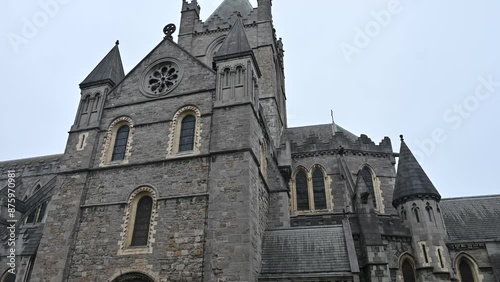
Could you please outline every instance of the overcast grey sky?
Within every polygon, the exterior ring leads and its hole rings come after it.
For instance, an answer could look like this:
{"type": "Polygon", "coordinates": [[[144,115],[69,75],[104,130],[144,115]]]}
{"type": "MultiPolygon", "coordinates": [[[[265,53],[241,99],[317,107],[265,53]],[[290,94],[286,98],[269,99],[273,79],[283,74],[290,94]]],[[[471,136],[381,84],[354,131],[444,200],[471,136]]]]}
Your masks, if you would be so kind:
{"type": "MultiPolygon", "coordinates": [[[[403,133],[408,144],[418,157],[437,189],[446,197],[500,193],[496,175],[500,156],[497,146],[500,135],[500,42],[498,29],[500,25],[500,1],[393,1],[381,0],[359,1],[319,1],[275,0],[273,4],[275,27],[285,46],[285,57],[289,126],[300,126],[330,122],[330,109],[335,110],[336,122],[356,134],[367,134],[376,144],[385,136],[391,137],[395,151],[399,151],[399,134],[403,133]]],[[[125,71],[131,70],[163,37],[162,29],[168,23],[179,24],[181,0],[107,1],[48,0],[32,1],[5,0],[0,13],[1,82],[0,143],[0,160],[4,160],[60,153],[64,151],[68,131],[74,119],[79,99],[79,84],[119,39],[125,71]]],[[[199,0],[203,19],[207,18],[222,0],[199,0]]]]}

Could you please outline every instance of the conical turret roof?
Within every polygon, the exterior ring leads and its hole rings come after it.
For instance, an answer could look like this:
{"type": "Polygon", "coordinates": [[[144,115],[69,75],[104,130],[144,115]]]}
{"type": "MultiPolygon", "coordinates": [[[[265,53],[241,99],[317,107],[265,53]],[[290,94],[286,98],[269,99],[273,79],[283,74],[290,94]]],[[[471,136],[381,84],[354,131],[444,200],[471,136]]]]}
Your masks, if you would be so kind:
{"type": "Polygon", "coordinates": [[[214,59],[223,59],[237,57],[242,55],[249,54],[253,53],[248,40],[244,27],[243,23],[240,18],[238,18],[222,45],[215,55],[214,59]]]}
{"type": "Polygon", "coordinates": [[[407,199],[424,196],[431,197],[439,201],[441,197],[439,193],[413,154],[408,147],[403,139],[402,139],[395,187],[393,197],[393,206],[396,206],[407,199]]]}
{"type": "Polygon", "coordinates": [[[123,79],[125,75],[121,58],[120,53],[118,46],[119,42],[117,41],[115,45],[111,50],[85,79],[80,85],[80,89],[81,88],[87,87],[103,83],[109,83],[113,86],[119,83],[123,79]]]}

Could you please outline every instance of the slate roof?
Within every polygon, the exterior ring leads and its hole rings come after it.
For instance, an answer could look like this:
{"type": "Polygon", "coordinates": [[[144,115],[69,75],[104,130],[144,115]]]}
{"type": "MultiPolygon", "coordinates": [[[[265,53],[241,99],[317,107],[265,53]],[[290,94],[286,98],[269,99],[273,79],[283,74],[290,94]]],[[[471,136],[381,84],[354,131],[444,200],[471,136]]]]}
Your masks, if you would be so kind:
{"type": "Polygon", "coordinates": [[[54,161],[58,161],[65,155],[61,154],[54,154],[56,155],[52,155],[42,156],[30,158],[11,160],[4,161],[0,162],[0,168],[12,168],[17,166],[32,165],[40,163],[50,162],[54,161]]]}
{"type": "MultiPolygon", "coordinates": [[[[293,141],[299,143],[304,140],[311,136],[318,136],[319,140],[327,144],[332,137],[332,124],[320,124],[322,125],[317,125],[298,127],[293,127],[285,129],[284,133],[284,137],[288,140],[293,141]]],[[[355,141],[359,138],[355,135],[337,124],[337,132],[341,132],[352,141],[355,141]]]]}
{"type": "Polygon", "coordinates": [[[207,20],[208,21],[213,20],[217,15],[222,19],[229,19],[235,12],[239,12],[243,16],[247,16],[253,11],[253,7],[249,1],[250,0],[226,0],[219,5],[219,6],[212,14],[207,20]]]}
{"type": "Polygon", "coordinates": [[[80,85],[80,87],[86,87],[94,85],[105,82],[109,82],[113,86],[119,83],[125,76],[121,58],[117,41],[117,43],[111,50],[94,69],[85,79],[80,85]]]}
{"type": "Polygon", "coordinates": [[[500,241],[500,195],[495,195],[491,196],[471,197],[443,199],[440,204],[450,241],[470,241],[493,240],[500,241]]]}
{"type": "Polygon", "coordinates": [[[350,272],[350,266],[343,226],[335,226],[308,228],[300,228],[266,231],[264,237],[262,251],[262,268],[261,275],[278,274],[294,274],[296,275],[308,273],[323,273],[350,272]]]}
{"type": "Polygon", "coordinates": [[[247,54],[253,54],[252,50],[249,43],[243,24],[240,18],[238,18],[222,45],[215,55],[214,59],[222,59],[231,58],[247,54]]]}
{"type": "Polygon", "coordinates": [[[397,174],[393,197],[393,206],[397,206],[399,202],[407,198],[418,196],[429,196],[434,197],[438,200],[442,198],[437,190],[404,141],[402,139],[397,174]]]}
{"type": "Polygon", "coordinates": [[[37,228],[33,229],[26,229],[24,233],[24,234],[21,235],[22,240],[23,238],[23,243],[22,247],[21,256],[31,256],[36,254],[41,239],[43,235],[44,225],[45,224],[40,224],[37,228]]]}

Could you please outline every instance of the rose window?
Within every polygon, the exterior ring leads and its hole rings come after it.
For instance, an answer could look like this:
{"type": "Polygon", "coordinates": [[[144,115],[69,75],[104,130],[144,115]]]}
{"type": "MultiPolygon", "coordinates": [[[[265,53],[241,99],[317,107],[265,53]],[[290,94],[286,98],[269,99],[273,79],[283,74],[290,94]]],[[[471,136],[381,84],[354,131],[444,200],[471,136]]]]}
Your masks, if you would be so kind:
{"type": "Polygon", "coordinates": [[[156,96],[160,96],[165,94],[169,92],[174,89],[177,85],[181,78],[181,72],[179,66],[173,62],[167,61],[155,66],[148,71],[145,76],[143,82],[143,88],[148,94],[156,96]]]}

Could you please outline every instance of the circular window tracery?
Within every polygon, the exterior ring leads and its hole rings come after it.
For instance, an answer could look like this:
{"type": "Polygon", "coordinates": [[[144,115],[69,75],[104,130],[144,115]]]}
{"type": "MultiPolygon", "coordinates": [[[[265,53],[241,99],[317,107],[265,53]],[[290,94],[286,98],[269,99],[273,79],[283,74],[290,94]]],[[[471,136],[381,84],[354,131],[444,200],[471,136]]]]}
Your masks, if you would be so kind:
{"type": "Polygon", "coordinates": [[[182,77],[182,71],[179,65],[175,62],[171,60],[167,60],[155,64],[146,71],[143,78],[143,90],[147,96],[159,97],[165,95],[171,91],[177,86],[180,81],[182,77]]]}

